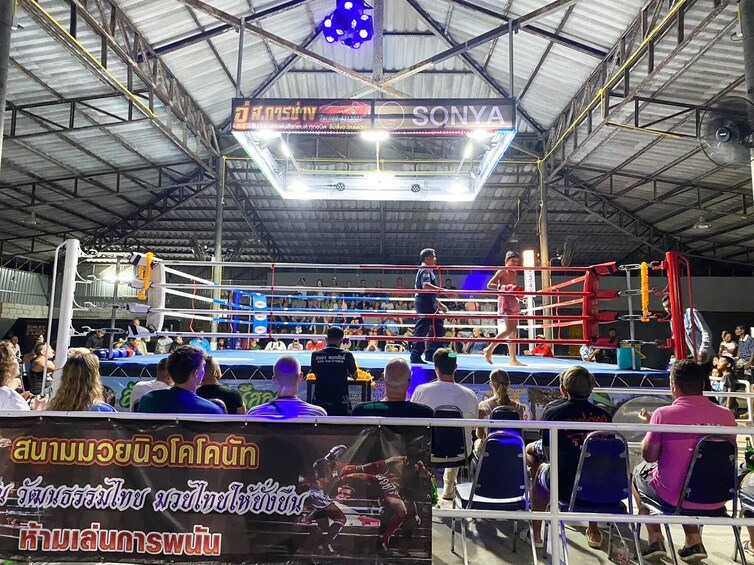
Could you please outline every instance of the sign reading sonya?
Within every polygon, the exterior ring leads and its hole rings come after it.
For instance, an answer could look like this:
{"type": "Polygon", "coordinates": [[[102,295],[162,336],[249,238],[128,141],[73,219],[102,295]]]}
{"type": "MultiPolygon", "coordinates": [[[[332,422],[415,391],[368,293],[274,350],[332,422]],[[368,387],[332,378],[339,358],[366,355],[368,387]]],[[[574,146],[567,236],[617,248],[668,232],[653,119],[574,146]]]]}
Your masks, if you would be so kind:
{"type": "Polygon", "coordinates": [[[515,101],[511,99],[452,99],[378,100],[366,101],[362,100],[276,99],[233,99],[233,131],[275,130],[279,132],[302,133],[355,133],[362,130],[376,128],[388,130],[398,134],[447,135],[461,135],[472,129],[501,130],[511,130],[515,128],[515,101]]]}
{"type": "Polygon", "coordinates": [[[390,562],[431,562],[431,476],[427,469],[431,439],[426,428],[314,425],[272,422],[146,420],[107,418],[36,417],[4,418],[0,424],[0,557],[18,560],[161,562],[218,561],[235,563],[307,561],[329,555],[333,561],[373,562],[379,552],[390,562]]]}

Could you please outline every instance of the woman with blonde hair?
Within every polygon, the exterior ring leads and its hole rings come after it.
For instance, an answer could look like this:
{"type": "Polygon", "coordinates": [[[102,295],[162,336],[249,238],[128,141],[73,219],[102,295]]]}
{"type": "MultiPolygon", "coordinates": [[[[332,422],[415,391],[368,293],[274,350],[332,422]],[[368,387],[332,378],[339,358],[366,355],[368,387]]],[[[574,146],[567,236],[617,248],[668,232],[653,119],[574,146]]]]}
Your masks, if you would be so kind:
{"type": "MultiPolygon", "coordinates": [[[[21,387],[20,371],[20,367],[14,350],[9,341],[0,341],[0,410],[30,410],[30,406],[27,400],[16,390],[21,387]]],[[[31,400],[33,409],[43,409],[46,403],[45,399],[34,398],[31,400]]]]}
{"type": "Polygon", "coordinates": [[[103,387],[100,379],[98,358],[92,354],[75,353],[67,359],[63,368],[60,386],[48,406],[48,410],[65,411],[115,412],[114,408],[103,401],[103,387]]]}
{"type": "MultiPolygon", "coordinates": [[[[529,420],[529,414],[525,406],[511,399],[508,392],[509,387],[511,383],[508,373],[502,369],[496,369],[490,372],[489,384],[494,396],[481,401],[478,405],[479,414],[478,415],[479,419],[489,419],[494,409],[502,406],[509,407],[517,412],[520,420],[529,420]]],[[[482,440],[486,437],[487,433],[486,428],[480,427],[476,429],[477,440],[475,443],[475,452],[480,446],[482,440]]]]}

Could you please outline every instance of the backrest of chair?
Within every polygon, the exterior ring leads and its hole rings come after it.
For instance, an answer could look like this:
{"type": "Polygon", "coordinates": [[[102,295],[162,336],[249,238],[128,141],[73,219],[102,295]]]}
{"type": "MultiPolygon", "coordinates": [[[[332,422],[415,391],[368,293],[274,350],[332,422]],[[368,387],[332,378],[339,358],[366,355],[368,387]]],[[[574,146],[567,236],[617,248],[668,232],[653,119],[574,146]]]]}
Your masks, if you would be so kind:
{"type": "Polygon", "coordinates": [[[573,488],[569,508],[572,511],[577,501],[582,501],[600,504],[616,504],[627,498],[630,502],[630,471],[628,459],[628,446],[625,438],[619,434],[606,435],[601,432],[591,432],[586,437],[583,444],[573,488]]]}
{"type": "MultiPolygon", "coordinates": [[[[432,427],[432,458],[466,457],[466,433],[464,427],[432,427]]],[[[435,408],[433,418],[440,418],[463,419],[463,414],[458,407],[450,405],[443,405],[435,408]]]]}
{"type": "Polygon", "coordinates": [[[675,512],[679,514],[685,502],[691,502],[697,504],[723,504],[733,499],[735,511],[738,485],[737,474],[737,456],[736,445],[730,437],[722,436],[703,436],[697,443],[687,472],[683,490],[675,512]]]}
{"type": "Polygon", "coordinates": [[[520,416],[515,407],[511,406],[499,406],[492,410],[490,417],[491,420],[520,420],[520,416]]]}
{"type": "Polygon", "coordinates": [[[479,458],[473,483],[468,507],[471,508],[475,495],[493,499],[511,499],[524,496],[525,508],[529,507],[528,484],[528,474],[526,469],[525,444],[520,435],[506,431],[496,431],[486,436],[479,452],[479,458]]]}

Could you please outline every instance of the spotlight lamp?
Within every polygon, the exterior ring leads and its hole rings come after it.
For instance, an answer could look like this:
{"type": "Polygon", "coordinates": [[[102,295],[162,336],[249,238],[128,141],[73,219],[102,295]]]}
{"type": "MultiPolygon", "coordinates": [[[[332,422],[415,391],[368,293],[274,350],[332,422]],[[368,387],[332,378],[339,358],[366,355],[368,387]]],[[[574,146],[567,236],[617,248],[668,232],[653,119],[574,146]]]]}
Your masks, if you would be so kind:
{"type": "Polygon", "coordinates": [[[421,191],[421,185],[419,184],[412,184],[410,188],[411,192],[413,193],[417,193],[421,191]]]}
{"type": "Polygon", "coordinates": [[[337,0],[335,10],[324,18],[322,22],[322,29],[326,42],[331,43],[339,42],[352,49],[359,49],[363,43],[371,40],[374,34],[373,18],[364,12],[373,8],[363,0],[337,0]]]}
{"type": "Polygon", "coordinates": [[[338,192],[342,192],[345,191],[346,187],[344,183],[343,182],[339,182],[335,184],[335,188],[338,192]]]}

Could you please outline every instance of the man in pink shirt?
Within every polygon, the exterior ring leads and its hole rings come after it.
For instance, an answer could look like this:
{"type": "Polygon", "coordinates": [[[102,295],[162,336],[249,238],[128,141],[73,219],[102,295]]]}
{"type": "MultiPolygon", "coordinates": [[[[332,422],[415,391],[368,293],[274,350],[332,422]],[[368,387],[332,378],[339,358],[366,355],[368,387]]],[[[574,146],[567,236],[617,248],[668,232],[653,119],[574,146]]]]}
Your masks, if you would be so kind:
{"type": "MultiPolygon", "coordinates": [[[[641,514],[649,514],[648,510],[642,503],[646,500],[656,501],[673,507],[678,503],[694,449],[702,435],[648,432],[642,444],[642,456],[644,460],[634,469],[633,478],[634,496],[641,514]]],[[[671,390],[675,400],[672,405],[658,408],[652,415],[650,424],[705,425],[736,426],[736,421],[731,411],[712,402],[702,394],[706,377],[704,369],[693,360],[682,360],[673,366],[670,377],[671,390]]],[[[683,561],[690,562],[706,559],[707,555],[698,526],[684,525],[685,545],[677,552],[683,561]]],[[[649,546],[642,554],[645,559],[661,558],[666,555],[665,544],[659,524],[647,524],[649,546]]],[[[716,509],[723,505],[685,503],[684,509],[716,509]]]]}

